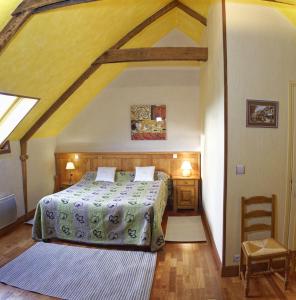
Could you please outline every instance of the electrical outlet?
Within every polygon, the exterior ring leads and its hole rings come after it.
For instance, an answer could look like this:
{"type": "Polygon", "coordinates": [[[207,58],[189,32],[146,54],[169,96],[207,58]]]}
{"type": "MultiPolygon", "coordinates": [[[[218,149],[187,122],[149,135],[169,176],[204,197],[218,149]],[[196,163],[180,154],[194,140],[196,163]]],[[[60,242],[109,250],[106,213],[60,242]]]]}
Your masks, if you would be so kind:
{"type": "Polygon", "coordinates": [[[240,256],[241,255],[237,254],[233,256],[233,262],[235,263],[239,263],[240,261],[240,256]]]}
{"type": "Polygon", "coordinates": [[[173,159],[177,159],[178,158],[178,154],[176,153],[173,154],[173,159]]]}

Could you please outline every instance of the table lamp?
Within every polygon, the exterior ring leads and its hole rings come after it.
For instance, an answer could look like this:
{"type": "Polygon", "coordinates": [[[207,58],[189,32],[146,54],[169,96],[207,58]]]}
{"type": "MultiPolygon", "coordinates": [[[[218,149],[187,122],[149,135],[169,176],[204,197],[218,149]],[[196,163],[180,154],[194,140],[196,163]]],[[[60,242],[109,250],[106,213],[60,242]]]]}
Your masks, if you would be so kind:
{"type": "Polygon", "coordinates": [[[182,170],[182,175],[185,177],[189,177],[191,174],[192,167],[190,162],[188,161],[184,161],[182,164],[181,168],[182,170]]]}
{"type": "Polygon", "coordinates": [[[73,173],[72,175],[71,170],[75,170],[75,166],[73,162],[69,161],[70,162],[67,162],[66,166],[66,170],[69,170],[70,173],[69,178],[69,184],[71,184],[73,173]]]}

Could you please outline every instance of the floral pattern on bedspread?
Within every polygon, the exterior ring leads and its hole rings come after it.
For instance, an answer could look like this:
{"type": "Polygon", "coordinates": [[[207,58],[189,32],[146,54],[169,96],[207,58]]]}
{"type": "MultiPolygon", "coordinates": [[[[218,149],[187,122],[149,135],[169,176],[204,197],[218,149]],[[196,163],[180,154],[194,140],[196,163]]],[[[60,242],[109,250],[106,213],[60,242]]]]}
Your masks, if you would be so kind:
{"type": "Polygon", "coordinates": [[[151,251],[156,251],[164,245],[164,238],[161,223],[167,199],[167,184],[165,180],[159,180],[152,182],[132,182],[121,180],[114,183],[100,182],[94,182],[94,174],[90,173],[85,175],[81,181],[69,188],[58,193],[44,197],[38,203],[35,215],[35,223],[33,227],[33,238],[37,240],[55,238],[87,243],[104,244],[150,246],[151,251]]]}

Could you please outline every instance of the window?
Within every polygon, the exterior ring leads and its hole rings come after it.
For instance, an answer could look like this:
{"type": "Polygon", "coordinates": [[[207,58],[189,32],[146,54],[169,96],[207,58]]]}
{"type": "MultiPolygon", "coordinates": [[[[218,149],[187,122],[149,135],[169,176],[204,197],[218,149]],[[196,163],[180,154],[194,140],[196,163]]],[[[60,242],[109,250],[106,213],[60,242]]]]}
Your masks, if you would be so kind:
{"type": "Polygon", "coordinates": [[[30,111],[35,105],[38,101],[37,99],[22,97],[12,95],[0,94],[0,145],[3,143],[17,126],[30,111]]]}

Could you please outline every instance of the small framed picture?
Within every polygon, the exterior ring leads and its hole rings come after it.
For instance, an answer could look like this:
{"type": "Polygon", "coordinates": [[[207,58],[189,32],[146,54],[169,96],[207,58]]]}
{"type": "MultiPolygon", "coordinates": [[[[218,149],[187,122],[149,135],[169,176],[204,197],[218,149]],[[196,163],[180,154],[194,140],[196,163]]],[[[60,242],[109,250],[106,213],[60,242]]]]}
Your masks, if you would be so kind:
{"type": "Polygon", "coordinates": [[[278,128],[278,116],[279,102],[277,101],[254,100],[247,100],[247,105],[246,126],[248,127],[271,128],[278,128]]]}

